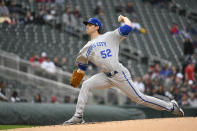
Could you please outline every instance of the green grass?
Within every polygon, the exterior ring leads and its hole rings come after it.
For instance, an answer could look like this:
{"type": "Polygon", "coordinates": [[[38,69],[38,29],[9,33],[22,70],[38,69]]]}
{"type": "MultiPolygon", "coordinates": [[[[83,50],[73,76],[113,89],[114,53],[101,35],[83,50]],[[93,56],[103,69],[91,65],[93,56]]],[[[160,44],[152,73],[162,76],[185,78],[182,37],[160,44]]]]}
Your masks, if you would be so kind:
{"type": "Polygon", "coordinates": [[[21,128],[26,128],[33,127],[35,126],[25,125],[0,125],[0,130],[10,129],[21,128]]]}

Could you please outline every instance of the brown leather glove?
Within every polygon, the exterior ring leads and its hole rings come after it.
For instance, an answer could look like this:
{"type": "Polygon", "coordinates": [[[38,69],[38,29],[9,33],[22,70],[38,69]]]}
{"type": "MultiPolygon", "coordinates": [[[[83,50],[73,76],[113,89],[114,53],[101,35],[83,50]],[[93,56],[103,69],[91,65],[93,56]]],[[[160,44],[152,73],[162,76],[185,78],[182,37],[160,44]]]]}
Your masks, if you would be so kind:
{"type": "Polygon", "coordinates": [[[74,70],[72,75],[70,79],[70,83],[72,87],[73,86],[75,88],[77,88],[80,84],[80,83],[84,76],[85,75],[84,72],[80,71],[74,70]]]}

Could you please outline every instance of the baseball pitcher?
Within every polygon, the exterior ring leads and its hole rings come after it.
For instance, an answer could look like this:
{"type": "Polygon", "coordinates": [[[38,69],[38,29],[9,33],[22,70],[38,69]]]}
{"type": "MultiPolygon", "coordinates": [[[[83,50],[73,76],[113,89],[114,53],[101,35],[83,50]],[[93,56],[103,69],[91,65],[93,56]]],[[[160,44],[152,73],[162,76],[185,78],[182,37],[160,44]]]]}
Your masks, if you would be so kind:
{"type": "Polygon", "coordinates": [[[102,27],[101,22],[95,18],[91,18],[83,23],[86,25],[86,33],[89,35],[90,39],[84,47],[80,51],[77,58],[75,63],[78,67],[78,69],[73,71],[73,74],[70,80],[72,86],[77,87],[84,76],[86,70],[88,65],[88,61],[90,61],[96,65],[102,72],[93,76],[82,83],[82,87],[79,94],[75,113],[72,118],[64,122],[64,124],[73,124],[84,123],[83,117],[83,113],[85,105],[87,104],[89,91],[90,92],[97,89],[103,89],[113,87],[117,87],[123,92],[133,101],[139,104],[158,110],[165,110],[174,114],[181,117],[184,116],[184,111],[180,108],[175,100],[168,102],[143,94],[139,91],[138,87],[135,86],[132,80],[129,72],[119,61],[118,55],[119,53],[119,45],[123,39],[125,39],[132,30],[132,25],[130,20],[126,17],[120,15],[118,18],[118,22],[124,23],[122,26],[115,30],[101,34],[100,33],[102,27]]]}

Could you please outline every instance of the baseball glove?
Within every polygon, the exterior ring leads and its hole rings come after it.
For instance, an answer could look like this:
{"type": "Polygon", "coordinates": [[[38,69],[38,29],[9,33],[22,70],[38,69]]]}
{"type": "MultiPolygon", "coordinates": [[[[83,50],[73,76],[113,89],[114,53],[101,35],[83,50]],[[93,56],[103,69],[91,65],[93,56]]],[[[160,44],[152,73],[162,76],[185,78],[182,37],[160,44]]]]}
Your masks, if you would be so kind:
{"type": "Polygon", "coordinates": [[[80,84],[80,83],[84,76],[85,75],[84,72],[80,71],[74,70],[72,75],[70,79],[70,83],[72,87],[73,86],[75,88],[77,88],[80,84]]]}

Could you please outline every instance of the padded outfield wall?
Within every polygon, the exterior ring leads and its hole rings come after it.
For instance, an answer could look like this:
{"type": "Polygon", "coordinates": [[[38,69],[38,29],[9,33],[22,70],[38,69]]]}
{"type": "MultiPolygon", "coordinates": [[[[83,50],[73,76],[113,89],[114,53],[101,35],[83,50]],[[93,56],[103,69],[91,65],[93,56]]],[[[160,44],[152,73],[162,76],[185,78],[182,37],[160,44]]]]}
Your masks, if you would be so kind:
{"type": "MultiPolygon", "coordinates": [[[[74,113],[75,109],[75,105],[73,104],[41,104],[21,103],[0,103],[0,125],[34,125],[52,125],[61,124],[66,120],[70,118],[74,113]]],[[[116,106],[96,105],[87,105],[85,109],[84,116],[85,121],[88,122],[97,122],[112,121],[131,120],[138,119],[153,118],[172,117],[174,116],[169,113],[164,111],[158,111],[148,108],[140,106],[116,106]]],[[[188,108],[184,109],[186,116],[197,116],[197,109],[195,108],[188,108]]]]}

